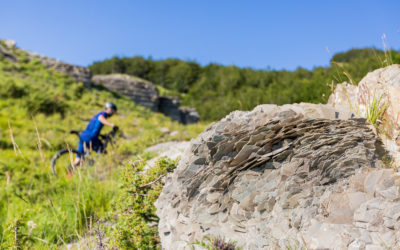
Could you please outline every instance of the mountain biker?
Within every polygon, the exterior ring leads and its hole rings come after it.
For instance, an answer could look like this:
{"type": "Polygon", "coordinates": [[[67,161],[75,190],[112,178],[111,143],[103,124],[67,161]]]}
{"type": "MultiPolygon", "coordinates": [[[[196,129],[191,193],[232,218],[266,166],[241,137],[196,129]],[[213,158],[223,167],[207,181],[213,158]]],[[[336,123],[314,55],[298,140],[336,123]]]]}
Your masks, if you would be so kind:
{"type": "MultiPolygon", "coordinates": [[[[105,109],[91,118],[91,119],[85,130],[80,134],[80,138],[78,148],[78,152],[81,154],[77,154],[75,159],[73,163],[74,166],[77,166],[80,162],[81,155],[85,155],[85,148],[89,149],[93,149],[95,151],[99,153],[101,150],[102,144],[98,137],[103,126],[106,125],[112,127],[115,131],[119,128],[107,120],[108,117],[110,117],[117,112],[117,107],[114,103],[106,102],[105,105],[105,109]]],[[[70,173],[67,174],[70,176],[70,173]]]]}

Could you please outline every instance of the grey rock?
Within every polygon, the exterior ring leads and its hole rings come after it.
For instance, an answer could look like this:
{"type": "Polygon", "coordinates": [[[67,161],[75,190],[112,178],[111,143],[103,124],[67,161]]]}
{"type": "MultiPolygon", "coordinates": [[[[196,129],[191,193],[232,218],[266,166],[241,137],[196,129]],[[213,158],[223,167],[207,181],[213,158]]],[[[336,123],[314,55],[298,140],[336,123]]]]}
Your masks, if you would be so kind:
{"type": "Polygon", "coordinates": [[[385,250],[385,248],[380,245],[372,244],[368,244],[367,246],[366,244],[365,250],[385,250]]]}
{"type": "Polygon", "coordinates": [[[365,248],[365,242],[362,241],[358,239],[354,240],[348,247],[348,250],[360,250],[365,248]]]}
{"type": "Polygon", "coordinates": [[[140,78],[122,74],[114,74],[110,75],[96,75],[91,78],[92,82],[96,85],[102,85],[108,89],[123,95],[127,96],[137,104],[149,108],[154,111],[163,113],[163,114],[172,118],[172,119],[184,124],[190,124],[198,122],[200,120],[200,116],[194,108],[186,107],[180,107],[181,102],[178,97],[166,97],[160,96],[155,85],[148,81],[140,78]]]}
{"type": "Polygon", "coordinates": [[[205,237],[223,237],[228,240],[237,241],[239,247],[246,249],[268,249],[293,247],[315,249],[327,248],[332,249],[362,249],[379,237],[395,238],[395,235],[387,234],[388,230],[395,231],[400,225],[397,219],[400,215],[395,208],[396,199],[392,199],[396,194],[395,184],[392,180],[393,170],[381,170],[380,151],[376,146],[381,142],[364,119],[351,119],[351,113],[345,113],[328,105],[295,104],[278,107],[274,105],[262,105],[249,112],[233,112],[219,122],[208,127],[205,132],[192,141],[191,150],[185,153],[176,170],[167,179],[161,195],[156,203],[162,247],[166,249],[176,249],[181,241],[189,238],[193,241],[201,240],[205,237]],[[178,222],[174,214],[183,214],[188,218],[185,223],[178,222]],[[163,235],[170,227],[175,229],[167,237],[163,235]],[[339,117],[344,119],[338,119],[335,112],[342,112],[339,117]],[[201,167],[195,163],[205,163],[201,167]]]}
{"type": "Polygon", "coordinates": [[[91,78],[92,82],[97,85],[102,85],[108,89],[115,91],[123,95],[127,96],[139,105],[147,107],[154,111],[158,111],[158,92],[155,86],[149,82],[142,79],[120,74],[114,74],[112,75],[96,75],[91,78]]]}
{"type": "Polygon", "coordinates": [[[14,56],[12,52],[5,47],[0,44],[0,56],[3,57],[12,62],[17,62],[17,60],[18,60],[16,56],[14,56]]]}
{"type": "Polygon", "coordinates": [[[337,85],[336,90],[330,95],[328,103],[338,108],[352,112],[357,116],[366,117],[367,110],[369,109],[374,98],[380,100],[380,105],[386,105],[386,110],[381,119],[385,121],[381,125],[381,129],[385,131],[385,133],[379,133],[387,150],[389,151],[394,162],[398,164],[400,161],[400,126],[398,126],[398,115],[400,111],[399,99],[400,95],[400,64],[395,64],[369,72],[357,85],[352,85],[345,83],[337,85]]]}

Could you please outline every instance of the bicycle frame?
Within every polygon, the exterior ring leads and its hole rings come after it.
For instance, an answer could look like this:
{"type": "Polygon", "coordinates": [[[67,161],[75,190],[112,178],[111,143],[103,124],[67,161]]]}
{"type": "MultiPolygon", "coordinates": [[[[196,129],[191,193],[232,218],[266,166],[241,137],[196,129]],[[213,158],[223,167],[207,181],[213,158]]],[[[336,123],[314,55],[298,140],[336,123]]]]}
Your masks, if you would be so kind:
{"type": "MultiPolygon", "coordinates": [[[[113,130],[112,130],[106,134],[101,134],[99,135],[99,139],[101,143],[99,150],[100,151],[96,153],[104,153],[106,152],[106,148],[108,144],[109,143],[113,143],[112,139],[115,137],[116,132],[113,130]]],[[[80,137],[80,132],[82,131],[74,130],[70,130],[70,133],[78,136],[79,139],[80,137]]]]}

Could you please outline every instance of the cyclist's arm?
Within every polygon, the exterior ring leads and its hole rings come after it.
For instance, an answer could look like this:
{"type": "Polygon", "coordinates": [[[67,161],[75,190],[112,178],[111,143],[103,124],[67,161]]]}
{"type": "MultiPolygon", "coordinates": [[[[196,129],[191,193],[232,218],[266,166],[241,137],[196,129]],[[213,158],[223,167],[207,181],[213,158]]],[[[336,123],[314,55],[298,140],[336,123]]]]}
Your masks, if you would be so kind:
{"type": "Polygon", "coordinates": [[[112,127],[116,126],[114,124],[108,121],[107,120],[103,115],[100,115],[98,119],[101,123],[108,126],[112,127]]]}

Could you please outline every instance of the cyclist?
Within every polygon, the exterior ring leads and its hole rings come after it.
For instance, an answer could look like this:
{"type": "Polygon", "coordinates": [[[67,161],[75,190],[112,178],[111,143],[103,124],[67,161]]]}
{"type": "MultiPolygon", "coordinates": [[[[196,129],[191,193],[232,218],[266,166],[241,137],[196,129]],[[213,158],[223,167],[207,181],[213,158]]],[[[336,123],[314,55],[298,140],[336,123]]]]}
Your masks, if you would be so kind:
{"type": "MultiPolygon", "coordinates": [[[[108,117],[110,117],[117,112],[117,107],[114,103],[106,102],[104,110],[92,117],[92,118],[84,131],[80,134],[80,138],[78,147],[78,151],[82,155],[77,154],[77,155],[73,163],[76,167],[80,162],[80,156],[85,154],[85,148],[93,150],[98,153],[101,152],[102,144],[98,137],[103,126],[106,125],[112,127],[115,131],[119,128],[107,120],[108,117]]],[[[70,176],[70,173],[67,174],[70,176]]]]}

